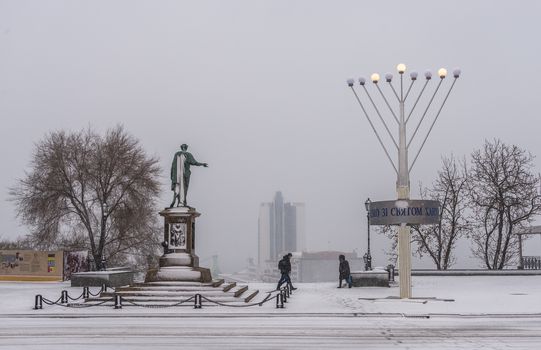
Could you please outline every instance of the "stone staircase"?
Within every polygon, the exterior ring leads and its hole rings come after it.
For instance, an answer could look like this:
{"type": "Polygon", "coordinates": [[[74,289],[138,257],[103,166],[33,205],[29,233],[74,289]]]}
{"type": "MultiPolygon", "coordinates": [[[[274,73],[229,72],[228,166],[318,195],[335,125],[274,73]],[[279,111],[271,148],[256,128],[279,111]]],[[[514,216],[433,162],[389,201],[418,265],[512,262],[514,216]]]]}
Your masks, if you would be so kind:
{"type": "MultiPolygon", "coordinates": [[[[133,305],[142,306],[162,306],[171,305],[190,298],[197,294],[216,302],[231,305],[241,305],[249,302],[258,294],[259,290],[248,291],[248,286],[244,285],[239,285],[235,282],[225,283],[223,279],[219,279],[208,283],[181,281],[168,281],[137,283],[133,285],[124,287],[119,287],[114,291],[104,291],[97,297],[90,297],[84,302],[88,303],[99,304],[106,300],[110,300],[116,295],[122,296],[122,306],[129,306],[133,305]]],[[[202,302],[205,307],[218,305],[203,299],[202,302]]],[[[182,306],[194,306],[194,300],[182,304],[182,306]]]]}

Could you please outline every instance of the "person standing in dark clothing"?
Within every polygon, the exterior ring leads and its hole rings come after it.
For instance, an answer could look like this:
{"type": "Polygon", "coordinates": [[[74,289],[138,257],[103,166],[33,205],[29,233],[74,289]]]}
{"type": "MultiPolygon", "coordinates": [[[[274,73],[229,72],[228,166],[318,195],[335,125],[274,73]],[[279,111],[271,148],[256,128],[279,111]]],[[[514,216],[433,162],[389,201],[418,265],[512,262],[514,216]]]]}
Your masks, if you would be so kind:
{"type": "Polygon", "coordinates": [[[276,289],[279,290],[282,284],[286,283],[290,286],[291,290],[295,290],[298,288],[293,287],[291,280],[289,275],[291,271],[291,264],[290,260],[293,254],[289,253],[288,254],[283,256],[283,257],[279,262],[278,267],[280,271],[281,275],[281,277],[279,281],[276,289]]]}
{"type": "Polygon", "coordinates": [[[348,285],[349,288],[353,287],[352,286],[352,279],[350,271],[349,263],[345,258],[343,254],[339,255],[339,284],[338,288],[342,288],[342,280],[345,280],[348,285]]]}

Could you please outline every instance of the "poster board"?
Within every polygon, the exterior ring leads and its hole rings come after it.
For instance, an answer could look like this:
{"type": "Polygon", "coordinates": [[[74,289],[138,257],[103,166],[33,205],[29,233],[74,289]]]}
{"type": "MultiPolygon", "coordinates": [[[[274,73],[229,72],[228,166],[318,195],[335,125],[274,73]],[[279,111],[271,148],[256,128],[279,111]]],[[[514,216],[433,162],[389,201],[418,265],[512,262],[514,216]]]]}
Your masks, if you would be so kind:
{"type": "Polygon", "coordinates": [[[73,273],[85,272],[89,271],[89,252],[85,250],[81,251],[63,251],[63,280],[70,280],[73,273]]]}
{"type": "Polygon", "coordinates": [[[0,250],[0,280],[9,281],[62,281],[63,273],[63,251],[44,251],[22,250],[0,250]]]}

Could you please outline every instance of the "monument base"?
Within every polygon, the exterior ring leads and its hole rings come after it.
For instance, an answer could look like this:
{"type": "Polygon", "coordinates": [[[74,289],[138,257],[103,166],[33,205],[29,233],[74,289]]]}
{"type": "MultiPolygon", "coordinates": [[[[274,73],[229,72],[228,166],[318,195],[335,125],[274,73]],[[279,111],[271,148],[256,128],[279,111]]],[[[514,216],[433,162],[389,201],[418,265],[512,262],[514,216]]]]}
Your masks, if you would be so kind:
{"type": "Polygon", "coordinates": [[[195,219],[200,215],[194,208],[188,207],[176,207],[174,208],[167,208],[160,212],[160,215],[164,217],[164,242],[165,254],[159,258],[159,269],[149,270],[146,275],[145,282],[183,282],[181,281],[207,283],[212,281],[210,270],[206,268],[199,267],[199,259],[195,252],[195,219]]]}
{"type": "Polygon", "coordinates": [[[185,266],[198,267],[199,265],[199,260],[197,255],[184,252],[177,253],[172,253],[166,254],[159,259],[159,267],[181,266],[185,266]]]}
{"type": "Polygon", "coordinates": [[[158,269],[154,269],[148,270],[145,280],[146,283],[151,282],[180,282],[184,281],[189,282],[193,282],[208,283],[212,281],[210,269],[198,267],[192,267],[172,266],[170,267],[162,267],[158,269]]]}

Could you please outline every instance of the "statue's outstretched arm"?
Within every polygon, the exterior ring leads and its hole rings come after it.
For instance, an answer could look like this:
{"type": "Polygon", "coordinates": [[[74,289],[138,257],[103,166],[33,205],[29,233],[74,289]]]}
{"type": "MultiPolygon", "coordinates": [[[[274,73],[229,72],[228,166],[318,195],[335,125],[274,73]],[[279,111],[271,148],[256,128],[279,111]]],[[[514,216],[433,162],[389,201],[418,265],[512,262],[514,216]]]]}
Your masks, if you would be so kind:
{"type": "Polygon", "coordinates": [[[193,156],[193,155],[190,154],[189,159],[188,159],[190,163],[190,165],[199,166],[208,167],[208,164],[206,163],[201,163],[197,162],[193,156]]]}

